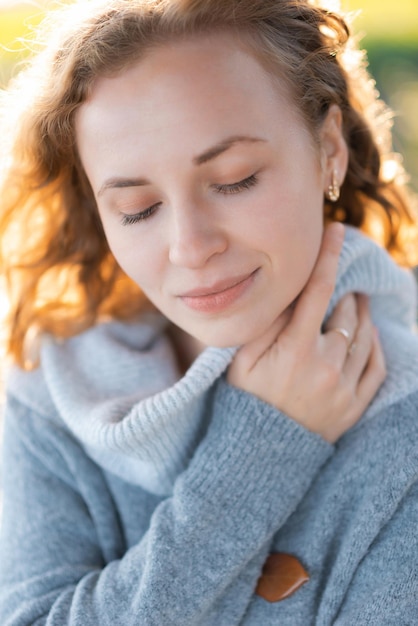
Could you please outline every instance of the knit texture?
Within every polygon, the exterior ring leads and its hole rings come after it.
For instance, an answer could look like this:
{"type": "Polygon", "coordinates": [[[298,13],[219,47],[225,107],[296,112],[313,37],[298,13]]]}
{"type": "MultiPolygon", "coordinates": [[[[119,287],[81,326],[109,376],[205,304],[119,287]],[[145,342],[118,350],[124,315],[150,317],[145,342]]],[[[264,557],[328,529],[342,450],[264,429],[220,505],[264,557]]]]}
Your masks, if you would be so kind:
{"type": "Polygon", "coordinates": [[[269,405],[226,383],[223,374],[237,349],[206,349],[181,379],[161,316],[152,316],[133,324],[104,323],[64,343],[46,339],[42,352],[42,368],[28,374],[15,369],[9,378],[4,451],[4,512],[0,540],[0,623],[9,626],[32,624],[54,626],[136,626],[245,626],[414,625],[418,607],[418,543],[416,524],[418,509],[418,341],[412,330],[416,312],[415,285],[411,274],[396,267],[383,251],[353,229],[347,228],[336,290],[328,312],[344,293],[352,290],[370,294],[373,318],[379,329],[388,365],[388,378],[360,422],[332,446],[269,405]],[[309,572],[311,580],[288,599],[272,604],[253,594],[266,556],[275,550],[295,555],[309,572]]]}

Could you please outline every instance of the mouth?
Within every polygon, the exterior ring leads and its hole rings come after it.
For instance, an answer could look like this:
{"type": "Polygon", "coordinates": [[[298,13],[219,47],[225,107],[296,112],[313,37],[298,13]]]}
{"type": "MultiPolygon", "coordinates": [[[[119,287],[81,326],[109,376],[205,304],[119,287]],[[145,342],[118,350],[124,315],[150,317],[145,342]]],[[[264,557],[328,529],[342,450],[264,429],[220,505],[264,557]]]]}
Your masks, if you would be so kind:
{"type": "Polygon", "coordinates": [[[201,287],[191,290],[180,295],[182,302],[191,309],[202,312],[211,313],[219,312],[227,308],[243,295],[252,284],[258,270],[238,276],[225,279],[207,287],[201,287]]]}

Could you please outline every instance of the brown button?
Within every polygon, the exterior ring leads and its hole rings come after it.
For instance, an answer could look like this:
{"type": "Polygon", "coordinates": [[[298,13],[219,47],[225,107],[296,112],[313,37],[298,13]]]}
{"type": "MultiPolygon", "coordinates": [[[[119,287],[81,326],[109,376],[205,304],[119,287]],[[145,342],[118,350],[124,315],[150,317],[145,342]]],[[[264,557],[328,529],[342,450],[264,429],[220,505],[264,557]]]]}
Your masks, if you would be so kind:
{"type": "Polygon", "coordinates": [[[301,586],[309,580],[309,575],[297,558],[289,554],[281,553],[272,553],[267,559],[263,568],[262,574],[258,581],[255,593],[270,602],[278,602],[288,597],[298,590],[301,586]]]}

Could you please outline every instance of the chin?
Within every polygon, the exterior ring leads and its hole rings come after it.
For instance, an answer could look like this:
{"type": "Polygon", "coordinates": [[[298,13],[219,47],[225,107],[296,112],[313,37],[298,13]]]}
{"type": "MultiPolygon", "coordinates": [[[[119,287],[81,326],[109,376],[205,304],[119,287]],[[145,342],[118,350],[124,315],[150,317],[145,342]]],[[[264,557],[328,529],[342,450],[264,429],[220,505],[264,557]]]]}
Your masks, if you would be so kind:
{"type": "Polygon", "coordinates": [[[254,310],[249,314],[233,316],[228,319],[215,319],[209,320],[202,326],[194,324],[187,328],[183,325],[183,329],[189,334],[203,344],[207,346],[222,348],[236,347],[245,345],[257,340],[264,334],[269,332],[274,324],[278,335],[288,323],[289,319],[289,314],[294,305],[293,301],[278,317],[267,313],[275,308],[265,306],[262,311],[258,311],[254,310]]]}

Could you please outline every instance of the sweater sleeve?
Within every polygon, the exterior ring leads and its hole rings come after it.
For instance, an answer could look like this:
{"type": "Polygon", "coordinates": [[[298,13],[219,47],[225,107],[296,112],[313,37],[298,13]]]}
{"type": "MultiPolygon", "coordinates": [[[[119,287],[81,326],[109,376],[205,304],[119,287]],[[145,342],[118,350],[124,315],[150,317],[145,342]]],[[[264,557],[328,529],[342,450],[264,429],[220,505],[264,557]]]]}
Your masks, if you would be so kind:
{"type": "Polygon", "coordinates": [[[84,454],[79,446],[68,434],[13,399],[9,401],[5,429],[4,462],[4,515],[0,547],[0,623],[4,626],[46,625],[51,626],[161,625],[204,626],[211,624],[233,626],[240,623],[250,601],[273,535],[293,511],[334,449],[322,439],[306,430],[270,406],[222,381],[215,395],[212,419],[205,437],[197,449],[188,467],[177,479],[172,496],[160,502],[153,513],[149,527],[139,542],[117,558],[104,554],[94,517],[111,515],[105,501],[99,501],[93,515],[83,495],[86,489],[98,490],[95,472],[101,472],[84,454]],[[66,451],[66,461],[60,453],[56,440],[66,451]],[[90,464],[84,475],[79,472],[88,459],[90,464]],[[77,473],[71,469],[71,463],[77,466],[77,473]]]}
{"type": "Polygon", "coordinates": [[[359,565],[348,590],[346,597],[335,621],[335,626],[350,626],[355,623],[359,626],[403,625],[416,624],[418,619],[418,533],[417,529],[418,511],[418,482],[415,482],[408,491],[393,517],[382,530],[359,565]]]}

